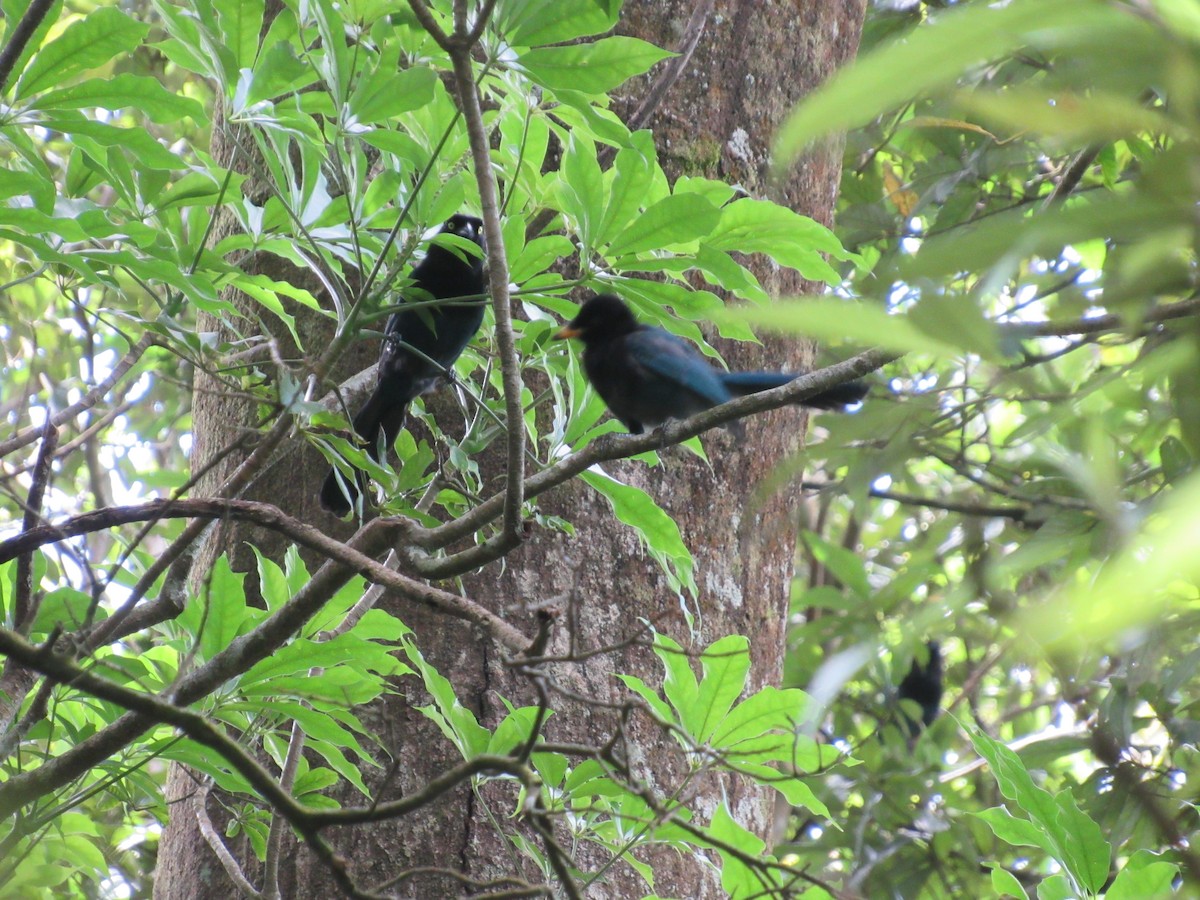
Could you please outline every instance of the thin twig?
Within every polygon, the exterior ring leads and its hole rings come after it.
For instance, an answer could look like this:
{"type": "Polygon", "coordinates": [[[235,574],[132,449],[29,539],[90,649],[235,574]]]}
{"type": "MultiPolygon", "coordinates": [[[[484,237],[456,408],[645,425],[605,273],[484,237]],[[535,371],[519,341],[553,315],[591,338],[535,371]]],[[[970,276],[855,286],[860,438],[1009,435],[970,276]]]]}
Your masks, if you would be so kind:
{"type": "MultiPolygon", "coordinates": [[[[110,372],[107,377],[93,387],[78,401],[50,417],[50,424],[57,427],[69,421],[80,413],[93,407],[128,373],[150,347],[159,344],[159,338],[151,332],[146,332],[117,363],[110,372]]],[[[42,426],[29,426],[10,439],[0,443],[0,457],[6,456],[12,452],[35,441],[42,432],[42,426]]]]}
{"type": "Polygon", "coordinates": [[[247,900],[260,900],[264,895],[253,887],[215,829],[208,814],[206,807],[209,790],[205,790],[202,796],[198,798],[196,813],[198,827],[203,838],[220,862],[226,874],[247,900]]]}
{"type": "Polygon", "coordinates": [[[1047,337],[1091,334],[1124,330],[1134,325],[1160,322],[1200,315],[1200,298],[1191,298],[1187,300],[1155,307],[1138,316],[1130,316],[1114,313],[1091,317],[1035,323],[1014,323],[1001,326],[1003,330],[1022,337],[1047,337]]]}
{"type": "MultiPolygon", "coordinates": [[[[31,486],[23,516],[23,533],[28,533],[36,529],[42,520],[41,509],[51,473],[51,466],[60,431],[48,420],[41,430],[42,439],[33,470],[31,486]]],[[[17,562],[13,620],[16,624],[18,632],[23,635],[28,634],[37,612],[38,604],[33,602],[33,562],[31,550],[19,555],[17,562]]]]}
{"type": "Polygon", "coordinates": [[[706,22],[716,0],[704,0],[696,5],[686,26],[675,57],[669,60],[636,109],[629,118],[626,125],[630,132],[636,131],[649,120],[668,92],[685,70],[704,32],[706,22]]]}
{"type": "MultiPolygon", "coordinates": [[[[1023,506],[990,506],[965,502],[950,501],[903,494],[891,491],[869,488],[868,496],[878,499],[890,500],[905,505],[909,505],[960,513],[966,515],[985,517],[1007,518],[1019,522],[1024,522],[1030,514],[1030,508],[1023,506]]],[[[805,490],[824,491],[836,489],[840,486],[840,482],[824,482],[802,481],[799,486],[805,490]]]]}
{"type": "Polygon", "coordinates": [[[0,53],[0,96],[5,92],[14,67],[30,41],[50,10],[55,6],[55,0],[33,0],[26,9],[22,17],[12,29],[8,42],[0,53]]]}

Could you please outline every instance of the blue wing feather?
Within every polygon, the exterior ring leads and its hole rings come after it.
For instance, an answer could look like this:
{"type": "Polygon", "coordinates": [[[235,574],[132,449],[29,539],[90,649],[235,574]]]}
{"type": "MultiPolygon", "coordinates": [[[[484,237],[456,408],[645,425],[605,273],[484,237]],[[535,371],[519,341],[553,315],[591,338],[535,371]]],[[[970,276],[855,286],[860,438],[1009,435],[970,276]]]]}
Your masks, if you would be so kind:
{"type": "Polygon", "coordinates": [[[731,394],[719,374],[689,345],[676,336],[658,328],[642,328],[625,338],[626,348],[635,362],[656,375],[671,382],[704,399],[710,405],[716,405],[731,399],[731,394]]]}

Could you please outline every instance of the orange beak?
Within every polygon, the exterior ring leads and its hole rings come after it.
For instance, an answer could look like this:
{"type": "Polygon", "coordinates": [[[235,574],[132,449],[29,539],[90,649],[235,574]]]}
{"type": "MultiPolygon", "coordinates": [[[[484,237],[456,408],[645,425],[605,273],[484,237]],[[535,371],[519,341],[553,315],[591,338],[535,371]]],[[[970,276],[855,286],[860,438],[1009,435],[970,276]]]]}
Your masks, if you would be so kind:
{"type": "Polygon", "coordinates": [[[570,324],[567,324],[552,336],[555,340],[575,338],[580,336],[582,332],[570,324]]]}

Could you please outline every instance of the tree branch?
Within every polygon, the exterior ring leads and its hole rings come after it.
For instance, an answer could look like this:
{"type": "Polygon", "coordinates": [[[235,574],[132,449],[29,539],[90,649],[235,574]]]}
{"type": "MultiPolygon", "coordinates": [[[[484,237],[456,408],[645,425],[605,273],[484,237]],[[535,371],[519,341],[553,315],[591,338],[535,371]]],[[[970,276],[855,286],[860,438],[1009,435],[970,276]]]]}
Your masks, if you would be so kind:
{"type": "Polygon", "coordinates": [[[14,67],[38,28],[54,5],[55,0],[33,0],[26,9],[24,14],[12,29],[10,37],[0,54],[0,96],[5,92],[14,67]]]}
{"type": "Polygon", "coordinates": [[[693,10],[692,14],[684,30],[684,34],[675,57],[669,60],[636,109],[631,115],[626,125],[631,132],[639,129],[648,121],[662,101],[666,94],[682,74],[689,62],[704,31],[706,22],[716,0],[702,0],[693,10]]]}
{"type": "Polygon", "coordinates": [[[469,140],[475,176],[480,195],[489,275],[489,286],[495,318],[495,340],[500,359],[506,416],[506,445],[507,453],[506,484],[503,515],[503,530],[509,542],[519,542],[523,536],[524,476],[525,435],[521,372],[512,326],[511,302],[508,291],[509,277],[499,217],[499,207],[487,133],[484,124],[478,92],[473,75],[469,35],[461,30],[447,48],[454,66],[455,83],[469,140]]]}
{"type": "MultiPolygon", "coordinates": [[[[41,511],[45,493],[51,473],[51,466],[59,436],[58,429],[48,420],[42,429],[42,439],[34,467],[31,486],[23,517],[23,533],[28,533],[36,528],[38,523],[42,520],[41,511]]],[[[14,604],[14,620],[19,634],[27,634],[37,612],[37,605],[33,601],[33,583],[31,550],[19,555],[17,565],[14,604]]]]}
{"type": "Polygon", "coordinates": [[[206,804],[210,791],[205,789],[204,796],[200,798],[196,812],[197,824],[203,838],[219,860],[226,874],[247,900],[259,900],[264,896],[249,881],[215,829],[207,812],[206,804]]]}
{"type": "MultiPolygon", "coordinates": [[[[606,434],[549,467],[530,476],[525,483],[526,497],[531,498],[565,482],[595,464],[653,451],[686,440],[711,428],[754,414],[790,405],[819,394],[843,382],[865,375],[898,358],[897,354],[882,350],[871,350],[844,361],[799,377],[781,387],[741,397],[683,420],[672,420],[653,432],[640,435],[606,434]]],[[[404,527],[411,542],[426,550],[440,549],[471,535],[502,514],[504,496],[498,493],[453,521],[431,528],[414,527],[409,520],[375,520],[391,528],[404,527]]],[[[419,565],[417,571],[428,577],[450,577],[452,571],[449,557],[419,565]]]]}
{"type": "MultiPolygon", "coordinates": [[[[1025,522],[1030,513],[1030,508],[1023,506],[989,506],[972,503],[949,501],[904,494],[881,489],[869,488],[868,496],[878,499],[890,500],[901,504],[954,512],[972,516],[1006,518],[1019,522],[1025,522]]],[[[806,490],[823,491],[840,487],[840,482],[824,482],[802,481],[800,487],[806,490]]]]}
{"type": "MultiPolygon", "coordinates": [[[[248,646],[277,641],[271,652],[311,615],[353,574],[360,574],[392,592],[437,611],[481,625],[503,645],[516,652],[525,649],[531,642],[508,624],[472,600],[428,586],[392,570],[354,546],[360,536],[369,548],[383,549],[384,543],[368,526],[349,545],[330,537],[315,527],[288,516],[271,504],[242,500],[192,499],[171,501],[159,500],[136,506],[114,508],[87,513],[56,526],[43,526],[0,543],[0,564],[21,553],[69,537],[132,522],[166,518],[193,518],[199,520],[226,518],[248,521],[284,534],[302,546],[317,551],[329,559],[308,584],[263,624],[242,638],[255,638],[248,646]],[[321,581],[333,582],[324,597],[312,598],[313,586],[321,581]]],[[[230,670],[226,678],[246,669],[230,670]]],[[[229,653],[238,642],[222,652],[229,653]]]]}
{"type": "MultiPolygon", "coordinates": [[[[146,332],[117,363],[107,377],[97,384],[78,401],[50,417],[50,424],[57,427],[69,421],[80,413],[93,407],[128,373],[150,347],[159,344],[157,336],[150,332],[146,332]]],[[[12,452],[35,441],[42,432],[42,426],[30,426],[8,440],[0,443],[0,457],[6,456],[12,452]]]]}
{"type": "Polygon", "coordinates": [[[1020,323],[1006,324],[999,327],[1019,337],[1047,337],[1092,334],[1124,330],[1135,324],[1156,323],[1181,318],[1191,317],[1200,314],[1200,297],[1158,306],[1146,311],[1141,317],[1130,317],[1115,313],[1085,318],[1024,324],[1020,323]]]}

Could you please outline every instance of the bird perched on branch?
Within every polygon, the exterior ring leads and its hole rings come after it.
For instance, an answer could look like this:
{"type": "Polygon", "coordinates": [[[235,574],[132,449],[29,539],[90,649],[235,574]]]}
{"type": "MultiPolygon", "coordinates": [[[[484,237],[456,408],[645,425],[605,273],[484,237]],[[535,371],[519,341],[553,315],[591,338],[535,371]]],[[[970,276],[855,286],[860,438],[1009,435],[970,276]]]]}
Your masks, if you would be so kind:
{"type": "MultiPolygon", "coordinates": [[[[691,344],[664,330],[639,324],[626,304],[615,295],[603,294],[587,300],[573,320],[555,334],[555,338],[579,338],[584,343],[583,362],[588,379],[610,409],[632,434],[639,434],[662,424],[669,419],[683,419],[732,399],[781,386],[799,377],[799,373],[751,372],[724,372],[710,365],[691,344]]],[[[799,402],[804,406],[835,410],[859,401],[866,395],[867,387],[861,382],[850,380],[799,402]]]]}
{"type": "Polygon", "coordinates": [[[923,666],[919,660],[914,657],[909,671],[898,685],[897,699],[912,701],[919,705],[921,710],[920,725],[901,705],[900,712],[909,735],[915,737],[923,727],[929,727],[939,715],[943,691],[943,663],[939,642],[930,640],[926,645],[928,660],[923,666]]]}
{"type": "MultiPolygon", "coordinates": [[[[412,284],[404,289],[403,300],[412,308],[403,308],[388,318],[378,364],[378,384],[369,399],[353,419],[353,427],[375,460],[392,445],[404,422],[407,408],[412,399],[432,389],[444,378],[482,323],[485,305],[482,256],[435,240],[422,261],[411,271],[412,284]],[[459,301],[463,302],[427,303],[431,301],[459,301]]],[[[361,472],[351,481],[332,468],[322,487],[319,498],[323,507],[340,516],[349,512],[362,489],[366,474],[361,472]]],[[[482,221],[472,216],[454,215],[444,223],[438,234],[457,235],[483,248],[482,221]]]]}

